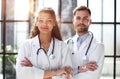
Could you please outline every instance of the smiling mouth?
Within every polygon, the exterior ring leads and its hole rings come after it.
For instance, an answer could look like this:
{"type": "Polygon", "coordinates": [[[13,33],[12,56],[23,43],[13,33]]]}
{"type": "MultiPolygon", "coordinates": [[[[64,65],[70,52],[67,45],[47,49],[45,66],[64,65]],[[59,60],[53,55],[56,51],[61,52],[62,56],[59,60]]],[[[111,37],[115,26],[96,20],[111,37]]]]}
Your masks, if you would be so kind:
{"type": "Polygon", "coordinates": [[[43,29],[47,30],[49,28],[44,28],[46,27],[42,28],[43,29]]]}

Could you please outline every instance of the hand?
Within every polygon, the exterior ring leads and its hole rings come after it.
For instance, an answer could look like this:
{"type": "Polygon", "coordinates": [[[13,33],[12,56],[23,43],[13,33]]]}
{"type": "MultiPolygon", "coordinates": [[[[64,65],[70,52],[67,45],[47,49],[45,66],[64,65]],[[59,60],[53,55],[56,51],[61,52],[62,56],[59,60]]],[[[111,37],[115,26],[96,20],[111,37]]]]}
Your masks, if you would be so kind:
{"type": "Polygon", "coordinates": [[[67,74],[72,75],[73,75],[73,68],[69,66],[65,66],[67,67],[64,67],[64,71],[65,70],[67,74]]]}
{"type": "Polygon", "coordinates": [[[52,77],[48,77],[50,78],[43,78],[46,79],[52,79],[52,77]]]}
{"type": "Polygon", "coordinates": [[[85,66],[91,71],[92,71],[96,70],[98,66],[96,62],[90,62],[85,66]]]}
{"type": "Polygon", "coordinates": [[[26,57],[21,61],[21,65],[23,66],[32,67],[33,66],[29,59],[26,57]]]}
{"type": "Polygon", "coordinates": [[[56,71],[56,75],[58,76],[59,75],[65,74],[66,75],[66,79],[70,79],[70,78],[73,73],[73,68],[69,66],[66,66],[61,69],[56,71]]]}
{"type": "Polygon", "coordinates": [[[79,65],[78,70],[79,74],[81,72],[92,71],[96,70],[98,66],[96,62],[92,61],[90,62],[89,62],[85,65],[81,67],[79,65]]]}
{"type": "Polygon", "coordinates": [[[68,66],[64,67],[64,68],[66,72],[66,79],[70,79],[71,77],[72,75],[73,77],[73,68],[69,66],[68,66]]]}

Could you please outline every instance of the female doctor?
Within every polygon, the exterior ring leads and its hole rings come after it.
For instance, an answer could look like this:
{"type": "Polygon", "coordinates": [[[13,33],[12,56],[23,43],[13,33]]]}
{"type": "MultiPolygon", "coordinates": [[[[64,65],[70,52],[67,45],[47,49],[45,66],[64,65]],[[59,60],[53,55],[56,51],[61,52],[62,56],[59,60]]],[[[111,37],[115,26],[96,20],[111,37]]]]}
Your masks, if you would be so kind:
{"type": "Polygon", "coordinates": [[[102,67],[103,69],[104,57],[104,45],[96,40],[93,35],[91,31],[90,33],[88,30],[89,26],[91,23],[91,12],[89,8],[85,6],[79,6],[81,7],[76,7],[73,11],[73,22],[74,28],[76,32],[76,35],[75,35],[67,40],[66,41],[68,45],[73,52],[70,54],[72,54],[71,56],[74,69],[74,75],[73,79],[99,79],[101,75],[102,67]]]}
{"type": "Polygon", "coordinates": [[[70,79],[70,75],[71,75],[73,70],[72,67],[71,59],[69,54],[70,54],[68,49],[66,45],[62,40],[59,29],[57,23],[54,11],[51,8],[47,7],[49,8],[44,8],[40,10],[34,27],[33,28],[31,32],[31,39],[26,40],[20,48],[18,52],[18,54],[16,66],[17,79],[70,79]]]}

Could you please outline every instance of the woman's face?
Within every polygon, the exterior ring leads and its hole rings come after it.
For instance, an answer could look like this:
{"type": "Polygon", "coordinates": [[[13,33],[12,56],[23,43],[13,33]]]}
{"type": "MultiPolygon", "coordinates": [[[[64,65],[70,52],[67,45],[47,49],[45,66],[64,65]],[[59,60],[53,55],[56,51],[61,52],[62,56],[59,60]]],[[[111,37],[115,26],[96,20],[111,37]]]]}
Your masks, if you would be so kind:
{"type": "Polygon", "coordinates": [[[36,25],[38,28],[41,34],[51,34],[52,30],[55,25],[55,20],[53,16],[49,13],[43,12],[39,13],[39,14],[36,25]]]}

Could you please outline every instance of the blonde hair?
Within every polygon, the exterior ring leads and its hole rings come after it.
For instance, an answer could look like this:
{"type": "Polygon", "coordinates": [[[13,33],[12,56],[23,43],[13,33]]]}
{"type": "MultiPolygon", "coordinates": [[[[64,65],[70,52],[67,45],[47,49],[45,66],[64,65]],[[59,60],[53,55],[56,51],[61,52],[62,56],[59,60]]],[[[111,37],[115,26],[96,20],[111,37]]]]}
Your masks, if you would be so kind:
{"type": "MultiPolygon", "coordinates": [[[[53,9],[49,7],[46,7],[42,8],[39,12],[37,18],[41,12],[48,13],[52,16],[55,21],[55,27],[53,27],[52,33],[52,37],[54,37],[60,40],[62,40],[62,38],[58,25],[56,18],[56,17],[55,13],[53,9]]],[[[34,25],[30,32],[30,38],[32,38],[39,34],[40,33],[38,27],[36,25],[37,19],[36,17],[34,25]]]]}

